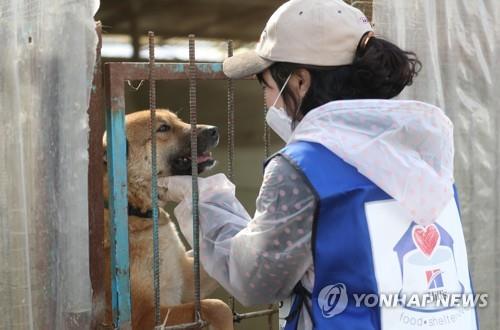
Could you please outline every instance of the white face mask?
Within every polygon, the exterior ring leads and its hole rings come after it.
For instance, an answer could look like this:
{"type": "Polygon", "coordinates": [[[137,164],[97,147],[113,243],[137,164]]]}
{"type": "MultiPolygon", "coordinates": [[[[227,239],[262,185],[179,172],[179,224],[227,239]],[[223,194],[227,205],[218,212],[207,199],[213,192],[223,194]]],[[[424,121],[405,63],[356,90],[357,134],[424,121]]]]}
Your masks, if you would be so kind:
{"type": "Polygon", "coordinates": [[[292,127],[291,129],[292,122],[291,118],[287,114],[284,108],[278,108],[275,106],[282,93],[288,82],[291,77],[291,73],[286,80],[277,97],[272,106],[268,108],[266,116],[266,122],[271,128],[280,138],[286,142],[288,142],[292,134],[292,127]]]}

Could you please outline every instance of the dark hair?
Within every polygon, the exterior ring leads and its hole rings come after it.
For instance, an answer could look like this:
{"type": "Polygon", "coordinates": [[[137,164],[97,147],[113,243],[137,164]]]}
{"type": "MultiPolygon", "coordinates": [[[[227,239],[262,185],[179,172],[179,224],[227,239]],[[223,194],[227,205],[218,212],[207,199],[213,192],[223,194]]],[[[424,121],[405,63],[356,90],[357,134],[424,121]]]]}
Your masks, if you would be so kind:
{"type": "MultiPolygon", "coordinates": [[[[413,79],[421,69],[421,63],[417,58],[415,53],[402,50],[397,46],[386,40],[372,36],[366,41],[368,34],[364,34],[358,47],[352,65],[325,67],[283,62],[274,63],[269,69],[272,76],[281,90],[288,76],[295,71],[302,68],[308,70],[311,76],[311,85],[301,103],[298,96],[294,94],[287,84],[283,92],[283,99],[289,115],[292,119],[294,125],[311,110],[331,101],[355,99],[389,99],[398,95],[404,87],[412,84],[413,79]],[[366,42],[365,47],[360,46],[366,42]]],[[[266,84],[263,78],[263,73],[259,73],[257,77],[261,84],[266,84]]]]}

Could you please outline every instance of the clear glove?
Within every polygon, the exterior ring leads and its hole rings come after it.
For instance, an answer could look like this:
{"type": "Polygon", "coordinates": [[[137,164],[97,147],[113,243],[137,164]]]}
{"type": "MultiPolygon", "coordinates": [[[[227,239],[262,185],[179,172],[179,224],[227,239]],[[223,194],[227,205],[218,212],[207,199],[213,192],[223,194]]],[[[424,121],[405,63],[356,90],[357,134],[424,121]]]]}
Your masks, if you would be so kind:
{"type": "MultiPolygon", "coordinates": [[[[224,211],[231,210],[232,217],[224,217],[218,216],[203,223],[202,227],[205,231],[210,231],[215,227],[220,226],[223,219],[230,222],[233,221],[243,228],[251,218],[244,208],[235,197],[235,186],[224,174],[220,173],[207,177],[198,177],[199,209],[206,210],[207,205],[217,206],[224,211]]],[[[168,201],[176,202],[180,202],[174,210],[175,215],[182,233],[191,246],[193,245],[192,206],[192,176],[170,176],[172,177],[163,178],[158,181],[159,186],[167,189],[166,197],[168,201]]],[[[200,222],[203,221],[201,215],[200,222]]]]}
{"type": "MultiPolygon", "coordinates": [[[[169,177],[158,179],[158,186],[167,189],[166,197],[168,201],[176,202],[180,202],[185,199],[192,197],[192,176],[173,176],[169,177]]],[[[220,173],[205,178],[199,177],[198,180],[198,185],[200,200],[202,196],[211,195],[217,191],[221,191],[234,194],[235,187],[224,174],[220,173]]]]}

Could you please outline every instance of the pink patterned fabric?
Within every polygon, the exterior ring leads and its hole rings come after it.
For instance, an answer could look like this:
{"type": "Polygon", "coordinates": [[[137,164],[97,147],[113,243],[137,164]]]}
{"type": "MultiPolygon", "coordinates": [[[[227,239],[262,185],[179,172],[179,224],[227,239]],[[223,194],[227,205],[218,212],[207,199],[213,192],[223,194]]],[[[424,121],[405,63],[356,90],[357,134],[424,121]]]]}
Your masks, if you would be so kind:
{"type": "Polygon", "coordinates": [[[426,103],[415,101],[385,100],[354,100],[331,102],[309,112],[296,128],[289,143],[300,140],[320,143],[350,164],[395,199],[399,201],[417,223],[424,225],[433,223],[453,196],[453,162],[454,152],[452,123],[440,108],[426,103]]]}

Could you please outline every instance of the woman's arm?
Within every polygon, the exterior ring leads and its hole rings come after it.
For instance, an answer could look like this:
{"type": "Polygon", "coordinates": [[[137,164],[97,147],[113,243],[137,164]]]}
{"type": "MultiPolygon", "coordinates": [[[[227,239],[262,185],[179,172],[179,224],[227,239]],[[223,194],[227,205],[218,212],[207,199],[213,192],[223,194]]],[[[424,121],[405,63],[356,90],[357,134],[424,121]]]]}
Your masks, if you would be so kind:
{"type": "MultiPolygon", "coordinates": [[[[256,203],[257,209],[253,220],[234,196],[234,186],[227,181],[200,182],[200,199],[199,203],[200,227],[201,260],[205,270],[242,303],[249,305],[275,302],[289,296],[297,283],[312,264],[311,241],[312,224],[316,205],[315,197],[301,173],[296,169],[284,157],[278,156],[271,160],[266,169],[262,186],[256,203]]],[[[187,197],[175,208],[175,214],[186,237],[192,244],[191,198],[187,197]]]]}

